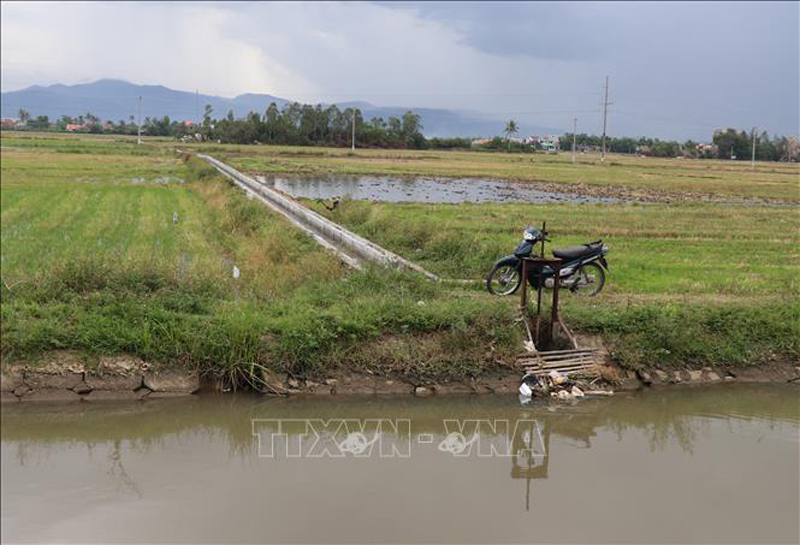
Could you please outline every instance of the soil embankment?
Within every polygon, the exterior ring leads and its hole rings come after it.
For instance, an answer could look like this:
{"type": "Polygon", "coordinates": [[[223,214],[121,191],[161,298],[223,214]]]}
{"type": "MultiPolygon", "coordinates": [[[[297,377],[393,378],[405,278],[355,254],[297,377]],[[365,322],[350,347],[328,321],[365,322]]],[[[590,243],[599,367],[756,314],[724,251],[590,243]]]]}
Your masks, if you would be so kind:
{"type": "MultiPolygon", "coordinates": [[[[1,402],[141,400],[196,394],[203,389],[211,391],[233,391],[216,381],[203,382],[198,372],[189,370],[159,370],[138,358],[129,356],[102,357],[92,363],[70,351],[54,351],[35,364],[4,365],[0,374],[1,402]]],[[[371,372],[339,370],[327,378],[307,379],[284,374],[264,372],[259,389],[267,395],[377,395],[384,394],[425,396],[455,394],[498,394],[513,395],[517,393],[522,371],[511,365],[499,367],[494,371],[474,379],[433,381],[393,375],[380,376],[371,372]]],[[[624,370],[612,364],[602,367],[597,381],[610,390],[628,390],[654,386],[749,382],[800,383],[800,365],[785,362],[766,365],[732,369],[711,368],[666,370],[662,369],[624,370]]]]}
{"type": "Polygon", "coordinates": [[[4,365],[0,371],[0,392],[3,401],[71,401],[86,400],[91,401],[115,399],[124,400],[170,397],[193,394],[200,389],[199,373],[188,370],[157,370],[139,358],[128,356],[107,356],[90,363],[74,352],[66,351],[54,351],[35,364],[4,365]]]}

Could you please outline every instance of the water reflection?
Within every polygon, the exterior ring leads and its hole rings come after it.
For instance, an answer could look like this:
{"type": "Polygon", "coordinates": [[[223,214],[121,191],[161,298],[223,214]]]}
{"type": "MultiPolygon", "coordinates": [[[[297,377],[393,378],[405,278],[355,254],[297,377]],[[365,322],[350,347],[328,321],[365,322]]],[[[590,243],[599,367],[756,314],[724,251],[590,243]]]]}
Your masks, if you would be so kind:
{"type": "Polygon", "coordinates": [[[136,403],[2,406],[2,493],[3,539],[103,541],[330,541],[333,535],[340,541],[522,541],[533,526],[545,541],[652,541],[650,532],[665,520],[664,541],[791,541],[797,536],[800,410],[796,387],[758,386],[725,386],[705,388],[665,389],[568,404],[540,401],[521,407],[513,397],[474,396],[419,399],[402,397],[280,399],[217,395],[136,403]],[[253,431],[285,433],[288,441],[321,437],[332,442],[322,450],[337,457],[259,457],[259,436],[253,431]],[[408,445],[408,456],[384,456],[374,428],[364,422],[409,422],[380,428],[392,445],[408,445]],[[315,427],[277,428],[282,420],[323,422],[315,427]],[[210,528],[212,502],[229,518],[210,528]],[[552,527],[550,520],[563,520],[566,514],[587,524],[552,527]],[[270,535],[254,534],[253,519],[270,524],[270,535]],[[622,529],[615,521],[621,511],[635,516],[622,529]],[[52,522],[42,525],[40,511],[52,512],[52,522]],[[722,514],[710,514],[704,506],[714,503],[722,514]],[[361,427],[336,426],[338,418],[361,427]],[[386,512],[404,513],[402,518],[387,518],[386,512]],[[689,525],[693,535],[680,533],[689,525]]]}

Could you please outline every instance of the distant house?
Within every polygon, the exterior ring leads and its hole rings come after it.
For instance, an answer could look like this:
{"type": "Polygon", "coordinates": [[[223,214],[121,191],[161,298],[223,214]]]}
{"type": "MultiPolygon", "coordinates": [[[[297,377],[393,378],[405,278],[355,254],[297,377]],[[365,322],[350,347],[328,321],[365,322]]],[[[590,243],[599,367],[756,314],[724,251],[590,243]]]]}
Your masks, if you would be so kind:
{"type": "Polygon", "coordinates": [[[696,143],[695,150],[701,155],[708,155],[713,156],[717,154],[718,148],[716,144],[710,143],[696,143]]]}
{"type": "Polygon", "coordinates": [[[20,124],[18,119],[12,118],[3,118],[0,122],[0,126],[4,129],[12,128],[16,127],[20,124]]]}
{"type": "Polygon", "coordinates": [[[74,132],[86,130],[86,128],[87,128],[85,124],[67,124],[65,128],[67,130],[65,131],[74,132]]]}
{"type": "Polygon", "coordinates": [[[559,152],[559,137],[552,135],[533,135],[524,139],[524,143],[536,145],[540,149],[553,153],[559,152]]]}
{"type": "Polygon", "coordinates": [[[490,138],[479,138],[471,141],[471,147],[477,147],[486,145],[490,143],[491,143],[492,139],[490,138]]]}
{"type": "Polygon", "coordinates": [[[194,126],[194,122],[190,120],[184,120],[182,123],[184,127],[188,127],[186,128],[192,127],[194,126]]]}

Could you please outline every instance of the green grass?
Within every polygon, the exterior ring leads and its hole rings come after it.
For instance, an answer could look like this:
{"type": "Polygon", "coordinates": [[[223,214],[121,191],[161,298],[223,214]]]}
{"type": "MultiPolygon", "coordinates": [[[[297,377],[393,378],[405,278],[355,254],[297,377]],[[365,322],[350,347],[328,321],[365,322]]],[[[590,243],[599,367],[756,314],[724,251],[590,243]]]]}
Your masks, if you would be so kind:
{"type": "Polygon", "coordinates": [[[479,374],[491,360],[484,357],[486,345],[499,343],[509,355],[516,350],[519,332],[507,327],[510,311],[502,301],[481,302],[470,292],[447,294],[423,279],[381,270],[347,274],[339,261],[257,202],[249,200],[206,165],[195,159],[185,163],[169,154],[129,156],[112,141],[101,153],[66,155],[45,147],[2,150],[2,290],[3,360],[30,359],[50,349],[77,349],[88,354],[133,353],[157,364],[190,366],[233,382],[252,381],[261,367],[310,376],[324,376],[338,366],[354,366],[379,372],[442,378],[479,374]],[[413,362],[414,350],[372,362],[368,355],[386,355],[398,339],[407,347],[422,339],[442,349],[431,350],[425,361],[413,362]],[[154,160],[177,183],[118,181],[120,171],[149,172],[154,160]],[[230,274],[234,265],[242,272],[237,280],[230,274]]]}
{"type": "Polygon", "coordinates": [[[584,243],[602,238],[610,248],[609,293],[630,295],[735,296],[799,296],[800,292],[800,234],[797,208],[776,208],[729,205],[579,205],[559,204],[541,205],[519,204],[397,204],[345,201],[333,214],[311,201],[307,204],[367,238],[419,263],[433,272],[451,278],[482,278],[494,261],[513,252],[525,225],[540,225],[545,220],[553,242],[548,248],[584,243]]]}
{"type": "MultiPolygon", "coordinates": [[[[417,276],[383,270],[347,271],[336,259],[255,201],[249,200],[204,163],[177,156],[172,140],[150,139],[141,147],[131,138],[52,135],[4,135],[0,157],[2,312],[2,361],[32,360],[52,349],[76,349],[86,354],[132,353],[159,365],[188,366],[231,382],[253,381],[262,367],[310,377],[324,377],[342,368],[431,380],[462,379],[497,369],[497,360],[510,362],[520,346],[521,332],[514,322],[516,300],[493,297],[476,288],[431,283],[417,276]],[[242,272],[237,280],[231,274],[234,265],[242,272]]],[[[612,248],[608,291],[589,302],[566,297],[563,310],[571,326],[601,335],[613,345],[615,357],[625,366],[746,365],[800,357],[798,322],[798,234],[796,209],[713,205],[398,205],[345,202],[332,216],[358,232],[446,277],[481,278],[496,258],[513,250],[523,226],[546,219],[559,246],[603,237],[612,248]]],[[[503,154],[457,154],[373,151],[350,156],[340,150],[219,146],[208,144],[197,148],[255,165],[265,162],[276,168],[323,170],[370,168],[393,173],[397,169],[458,173],[453,166],[503,175],[514,157],[503,154]]],[[[536,168],[562,158],[534,156],[536,168]]],[[[782,181],[781,164],[771,174],[782,181]]]]}
{"type": "Polygon", "coordinates": [[[579,324],[583,331],[602,335],[613,348],[614,359],[624,368],[635,369],[657,366],[664,367],[697,369],[709,365],[723,365],[729,367],[745,366],[753,363],[796,362],[800,356],[800,306],[796,300],[787,302],[705,304],[678,302],[662,302],[658,304],[640,305],[605,304],[601,301],[582,305],[566,304],[565,315],[569,323],[579,324]]]}

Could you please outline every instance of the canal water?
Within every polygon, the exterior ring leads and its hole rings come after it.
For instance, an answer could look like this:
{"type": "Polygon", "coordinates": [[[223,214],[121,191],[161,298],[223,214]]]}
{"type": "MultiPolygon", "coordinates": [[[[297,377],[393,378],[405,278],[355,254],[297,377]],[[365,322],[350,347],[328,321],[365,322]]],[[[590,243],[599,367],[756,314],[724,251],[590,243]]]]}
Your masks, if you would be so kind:
{"type": "Polygon", "coordinates": [[[258,177],[269,186],[296,198],[325,199],[337,197],[359,200],[390,202],[457,203],[467,202],[478,203],[501,203],[518,202],[541,203],[600,203],[619,202],[614,198],[537,190],[533,184],[481,178],[460,178],[450,179],[423,177],[359,176],[337,175],[317,175],[313,176],[272,176],[258,177]]]}
{"type": "Polygon", "coordinates": [[[2,542],[390,542],[797,543],[800,506],[800,389],[785,385],[723,385],[711,387],[657,389],[565,404],[545,400],[523,405],[513,396],[314,398],[271,399],[246,395],[209,395],[135,403],[7,404],[2,407],[2,542]]]}

